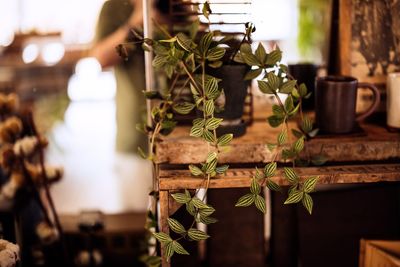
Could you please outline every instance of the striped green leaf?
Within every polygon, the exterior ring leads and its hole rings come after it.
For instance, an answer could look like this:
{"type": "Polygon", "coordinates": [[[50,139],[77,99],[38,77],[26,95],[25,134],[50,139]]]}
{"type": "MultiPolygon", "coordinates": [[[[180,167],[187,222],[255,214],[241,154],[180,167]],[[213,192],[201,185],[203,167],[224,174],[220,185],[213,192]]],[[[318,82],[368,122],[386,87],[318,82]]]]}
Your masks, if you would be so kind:
{"type": "Polygon", "coordinates": [[[268,143],[266,145],[269,151],[272,152],[274,151],[277,146],[276,144],[268,143]]]}
{"type": "Polygon", "coordinates": [[[165,258],[166,256],[168,263],[170,260],[170,259],[173,255],[175,251],[174,250],[173,245],[173,241],[169,241],[171,242],[166,243],[164,247],[164,248],[165,258]]]}
{"type": "Polygon", "coordinates": [[[261,188],[256,178],[253,178],[251,183],[250,190],[252,194],[257,195],[261,192],[261,188]]]}
{"type": "Polygon", "coordinates": [[[257,58],[256,57],[256,56],[250,53],[241,53],[241,56],[243,60],[247,65],[252,66],[257,66],[261,65],[257,58]]]}
{"type": "Polygon", "coordinates": [[[205,124],[205,128],[209,130],[214,130],[219,127],[219,126],[223,120],[222,118],[211,118],[207,120],[205,124]]]}
{"type": "Polygon", "coordinates": [[[304,206],[306,208],[310,215],[311,214],[312,214],[313,205],[313,201],[310,195],[306,193],[305,192],[302,200],[303,207],[304,206]]]}
{"type": "Polygon", "coordinates": [[[245,207],[249,206],[254,203],[255,199],[255,195],[253,194],[247,194],[239,198],[239,199],[235,205],[237,207],[245,207]]]}
{"type": "Polygon", "coordinates": [[[290,80],[286,82],[282,84],[282,85],[279,90],[280,93],[289,94],[292,92],[295,86],[297,81],[295,80],[290,80]]]}
{"type": "Polygon", "coordinates": [[[283,109],[280,105],[275,105],[275,103],[272,107],[272,111],[274,115],[280,116],[284,116],[285,111],[283,109]]]}
{"type": "Polygon", "coordinates": [[[215,137],[213,133],[214,132],[212,132],[208,130],[204,130],[203,134],[202,136],[204,140],[210,143],[215,143],[216,139],[215,141],[215,137]]]}
{"type": "Polygon", "coordinates": [[[211,161],[207,163],[206,164],[205,172],[208,174],[209,174],[215,171],[217,164],[217,160],[216,158],[211,161]]]}
{"type": "Polygon", "coordinates": [[[173,241],[172,243],[172,247],[174,251],[175,252],[179,254],[185,255],[189,255],[189,252],[185,250],[181,244],[176,241],[173,241]]]}
{"type": "Polygon", "coordinates": [[[258,86],[260,90],[261,91],[266,94],[274,94],[277,92],[272,88],[271,88],[268,82],[263,80],[257,80],[258,86]]]}
{"type": "Polygon", "coordinates": [[[269,179],[268,178],[266,185],[270,190],[280,192],[281,190],[280,186],[273,181],[269,179]]]}
{"type": "Polygon", "coordinates": [[[210,207],[197,197],[193,197],[192,200],[193,205],[197,208],[200,209],[205,209],[210,207]]]}
{"type": "Polygon", "coordinates": [[[279,145],[283,145],[286,141],[288,136],[287,131],[286,129],[283,129],[279,134],[277,138],[278,144],[279,145]]]}
{"type": "Polygon", "coordinates": [[[192,103],[186,102],[182,102],[184,103],[179,103],[174,105],[173,107],[174,111],[175,111],[180,114],[184,114],[182,115],[188,114],[194,109],[195,105],[192,103]]]}
{"type": "Polygon", "coordinates": [[[207,217],[214,213],[215,211],[215,209],[213,207],[209,206],[205,207],[207,208],[201,208],[199,212],[200,216],[207,217]]]}
{"type": "Polygon", "coordinates": [[[282,57],[282,51],[281,51],[278,49],[277,49],[268,54],[267,59],[265,63],[265,64],[270,65],[274,65],[281,61],[282,57]]]}
{"type": "Polygon", "coordinates": [[[314,177],[309,177],[304,183],[303,188],[304,192],[309,193],[313,191],[314,191],[316,185],[319,177],[317,176],[312,176],[314,177]]]}
{"type": "Polygon", "coordinates": [[[220,92],[219,93],[218,83],[218,79],[215,78],[215,77],[211,77],[205,81],[205,92],[208,99],[213,100],[219,96],[220,92]]]}
{"type": "Polygon", "coordinates": [[[198,119],[194,119],[193,122],[193,126],[197,126],[202,128],[202,126],[203,128],[205,124],[205,120],[202,118],[196,118],[198,119]]]}
{"type": "Polygon", "coordinates": [[[188,203],[191,199],[191,196],[186,194],[180,193],[175,193],[170,195],[174,198],[175,201],[179,203],[184,204],[188,203]]]}
{"type": "Polygon", "coordinates": [[[302,191],[294,190],[290,192],[288,197],[284,203],[285,204],[289,204],[296,203],[300,202],[303,198],[304,193],[302,191]]]}
{"type": "Polygon", "coordinates": [[[255,52],[255,56],[257,57],[258,61],[263,63],[265,62],[267,58],[267,54],[264,47],[261,42],[258,45],[258,46],[255,52]]]}
{"type": "Polygon", "coordinates": [[[176,37],[177,41],[179,45],[180,46],[185,50],[189,52],[192,51],[194,44],[186,35],[182,33],[178,33],[176,37]]]}
{"type": "Polygon", "coordinates": [[[256,172],[254,177],[258,180],[264,179],[265,177],[263,173],[256,167],[256,172]]]}
{"type": "Polygon", "coordinates": [[[258,195],[257,195],[254,202],[255,202],[255,205],[257,208],[258,209],[264,213],[266,213],[266,205],[265,200],[262,196],[258,195]]]}
{"type": "Polygon", "coordinates": [[[207,54],[207,60],[212,61],[216,61],[221,59],[225,54],[226,50],[224,48],[218,47],[214,47],[209,50],[207,54]]]}
{"type": "Polygon", "coordinates": [[[291,184],[295,184],[298,183],[299,179],[298,175],[296,173],[293,168],[284,167],[284,174],[286,178],[291,184]]]}
{"type": "Polygon", "coordinates": [[[153,235],[159,242],[164,243],[172,241],[171,237],[167,234],[162,232],[157,232],[159,233],[153,233],[153,235]]]}
{"type": "Polygon", "coordinates": [[[169,227],[172,231],[176,233],[181,234],[185,233],[186,231],[182,224],[177,221],[177,220],[170,218],[167,219],[169,227]]]}
{"type": "Polygon", "coordinates": [[[200,222],[207,225],[210,224],[212,224],[218,222],[218,220],[212,217],[206,217],[200,216],[199,219],[200,222]]]}
{"type": "Polygon", "coordinates": [[[305,116],[302,122],[301,126],[302,130],[306,133],[308,133],[312,131],[312,122],[309,118],[305,116]]]}
{"type": "Polygon", "coordinates": [[[244,80],[251,80],[256,78],[261,74],[263,70],[262,68],[257,68],[259,69],[253,69],[247,72],[247,73],[244,78],[244,80]]]}
{"type": "Polygon", "coordinates": [[[216,152],[212,152],[208,153],[206,161],[206,163],[208,163],[217,158],[218,153],[216,152]]]}
{"type": "Polygon", "coordinates": [[[214,101],[212,100],[207,100],[206,102],[205,100],[204,108],[204,112],[206,116],[209,116],[213,114],[215,109],[214,101]]]}
{"type": "Polygon", "coordinates": [[[275,175],[275,172],[277,168],[277,163],[275,162],[271,162],[267,164],[264,168],[264,175],[267,177],[271,177],[275,175]]]}
{"type": "Polygon", "coordinates": [[[203,175],[204,174],[201,169],[196,166],[191,164],[190,166],[189,164],[189,169],[192,175],[197,176],[203,175]]]}
{"type": "Polygon", "coordinates": [[[299,138],[298,141],[297,139],[293,146],[294,151],[297,153],[301,152],[303,150],[304,146],[304,140],[303,138],[299,138]]]}
{"type": "Polygon", "coordinates": [[[220,146],[224,146],[229,145],[229,144],[233,138],[233,134],[225,134],[221,136],[218,139],[217,144],[220,146]]]}
{"type": "Polygon", "coordinates": [[[205,34],[204,34],[200,40],[199,47],[200,52],[204,55],[204,54],[208,49],[212,41],[213,36],[213,32],[209,32],[205,34]]]}
{"type": "Polygon", "coordinates": [[[201,127],[197,126],[193,126],[191,129],[190,134],[190,136],[197,137],[201,137],[203,135],[204,129],[201,127]]]}
{"type": "Polygon", "coordinates": [[[209,238],[209,235],[208,235],[202,231],[194,228],[190,228],[188,231],[188,234],[189,238],[195,241],[205,240],[205,239],[209,238]]]}
{"type": "Polygon", "coordinates": [[[227,169],[228,171],[229,165],[222,165],[217,167],[216,168],[215,170],[217,174],[222,174],[226,173],[227,169]]]}

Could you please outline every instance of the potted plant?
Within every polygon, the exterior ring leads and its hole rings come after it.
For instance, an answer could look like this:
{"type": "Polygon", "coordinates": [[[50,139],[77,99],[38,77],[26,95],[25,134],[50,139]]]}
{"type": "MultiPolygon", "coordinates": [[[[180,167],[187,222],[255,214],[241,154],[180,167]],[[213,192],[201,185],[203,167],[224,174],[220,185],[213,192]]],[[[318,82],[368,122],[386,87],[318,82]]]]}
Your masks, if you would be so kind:
{"type": "MultiPolygon", "coordinates": [[[[145,92],[146,97],[158,101],[151,111],[153,127],[143,126],[139,128],[150,136],[150,150],[148,155],[142,155],[151,160],[155,160],[154,145],[161,135],[169,134],[177,124],[174,118],[174,111],[181,114],[187,114],[195,108],[201,112],[202,116],[193,120],[190,136],[202,139],[207,143],[208,151],[204,158],[204,162],[198,165],[189,165],[190,174],[199,178],[204,179],[207,191],[210,180],[217,176],[224,175],[230,166],[218,162],[221,153],[225,152],[233,137],[232,133],[217,134],[218,130],[224,120],[216,113],[218,99],[222,93],[223,80],[210,74],[209,67],[220,70],[223,65],[222,60],[226,53],[226,49],[218,32],[208,31],[196,39],[198,25],[194,25],[189,35],[182,32],[172,35],[159,26],[165,38],[157,40],[144,38],[141,40],[143,49],[154,53],[153,66],[167,75],[171,80],[170,87],[166,90],[145,92]],[[177,80],[184,77],[184,86],[189,85],[194,101],[182,101],[179,97],[182,87],[176,88],[177,80]],[[178,94],[172,94],[174,89],[178,90],[178,94]]],[[[314,190],[318,177],[310,177],[302,182],[294,168],[304,147],[304,142],[313,131],[311,120],[302,113],[301,106],[302,100],[308,93],[305,84],[299,85],[287,74],[287,67],[281,63],[282,53],[279,48],[267,53],[263,45],[259,44],[254,53],[249,42],[241,42],[239,51],[233,54],[235,61],[246,65],[247,74],[243,76],[243,80],[252,79],[262,75],[262,79],[257,82],[262,93],[274,95],[278,103],[272,107],[272,114],[267,120],[272,127],[281,127],[281,131],[274,142],[269,143],[268,147],[275,153],[274,161],[266,165],[263,171],[257,169],[251,183],[250,192],[239,199],[235,205],[239,207],[249,206],[253,204],[262,212],[266,212],[265,200],[261,195],[261,187],[265,186],[272,190],[281,191],[281,188],[270,179],[277,174],[277,160],[292,163],[292,167],[283,167],[283,173],[291,185],[285,204],[301,202],[311,214],[313,205],[310,193],[314,190]],[[300,114],[300,129],[290,129],[288,121],[298,116],[300,114]],[[280,94],[286,94],[286,101],[281,100],[280,94]]],[[[179,203],[185,205],[187,211],[193,218],[193,224],[185,226],[174,218],[169,218],[168,223],[173,235],[157,231],[152,234],[162,245],[167,261],[175,254],[189,254],[179,240],[199,241],[209,238],[208,234],[196,228],[195,223],[211,224],[218,222],[213,216],[215,209],[195,192],[185,191],[172,194],[172,198],[179,203]]],[[[146,255],[143,260],[150,266],[158,266],[162,260],[155,255],[146,255]]],[[[203,15],[207,17],[211,12],[207,2],[203,9],[203,15]]],[[[156,215],[150,213],[151,222],[148,226],[156,226],[156,215]]],[[[157,191],[152,193],[157,198],[157,191]]]]}

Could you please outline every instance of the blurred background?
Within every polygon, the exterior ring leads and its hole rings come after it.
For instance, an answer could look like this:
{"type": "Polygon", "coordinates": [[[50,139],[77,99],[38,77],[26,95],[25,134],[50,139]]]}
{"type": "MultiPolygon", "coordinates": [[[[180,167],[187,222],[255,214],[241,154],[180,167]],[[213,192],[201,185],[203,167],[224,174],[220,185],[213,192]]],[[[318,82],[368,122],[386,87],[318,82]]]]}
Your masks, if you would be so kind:
{"type": "MultiPolygon", "coordinates": [[[[96,59],[86,57],[94,35],[97,17],[104,0],[0,0],[0,90],[17,92],[25,104],[32,106],[41,131],[49,137],[51,144],[47,152],[47,161],[65,166],[65,178],[52,188],[57,210],[62,214],[73,214],[85,209],[99,209],[106,213],[115,213],[142,208],[134,203],[135,199],[128,203],[120,198],[121,192],[130,179],[121,175],[121,167],[115,165],[114,141],[115,133],[115,108],[113,99],[115,95],[115,80],[111,69],[102,70],[96,59]]],[[[215,13],[222,8],[226,12],[248,11],[240,20],[254,22],[257,29],[253,37],[257,40],[272,44],[278,43],[283,51],[285,63],[311,62],[319,64],[326,64],[330,22],[330,1],[320,0],[253,0],[250,5],[242,1],[244,6],[232,5],[211,5],[215,13]]],[[[216,21],[238,20],[238,16],[226,15],[210,17],[216,21]]],[[[222,30],[227,31],[244,31],[238,26],[226,24],[222,30]]]]}

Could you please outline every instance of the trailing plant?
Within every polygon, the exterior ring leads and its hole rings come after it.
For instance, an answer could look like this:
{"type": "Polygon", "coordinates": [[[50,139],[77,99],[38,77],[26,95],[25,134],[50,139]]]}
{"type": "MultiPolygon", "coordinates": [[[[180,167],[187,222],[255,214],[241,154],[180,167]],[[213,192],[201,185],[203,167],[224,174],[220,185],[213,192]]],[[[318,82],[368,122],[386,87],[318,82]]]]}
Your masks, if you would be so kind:
{"type": "MultiPolygon", "coordinates": [[[[173,35],[158,25],[159,29],[165,37],[158,40],[138,37],[143,49],[154,53],[153,66],[156,70],[164,72],[171,81],[168,90],[144,92],[147,98],[158,101],[151,110],[152,126],[143,125],[139,128],[150,136],[150,150],[148,156],[142,152],[143,156],[151,160],[155,161],[154,144],[160,136],[169,134],[176,125],[175,114],[187,114],[196,109],[203,115],[193,120],[189,135],[201,139],[207,144],[208,151],[200,165],[189,164],[189,170],[192,175],[204,180],[206,193],[211,180],[216,176],[225,174],[230,166],[218,162],[221,153],[225,152],[233,137],[232,134],[217,135],[217,130],[223,120],[217,113],[217,100],[224,91],[219,85],[221,80],[209,74],[207,69],[221,67],[227,51],[226,40],[218,31],[209,31],[198,35],[198,20],[191,25],[187,33],[180,32],[173,35]],[[181,97],[182,90],[189,85],[194,102],[181,97]],[[183,86],[177,86],[179,78],[184,80],[183,86]]],[[[302,182],[294,169],[296,161],[304,147],[304,141],[313,134],[312,123],[301,111],[301,100],[309,95],[304,84],[298,85],[287,73],[287,67],[280,63],[283,54],[278,48],[268,53],[260,43],[254,54],[249,43],[251,34],[255,29],[253,24],[247,23],[245,36],[240,43],[239,51],[234,51],[228,59],[233,57],[235,61],[253,67],[244,78],[250,80],[262,75],[263,79],[257,82],[262,93],[274,95],[278,103],[272,107],[273,115],[267,119],[271,127],[282,127],[275,143],[268,144],[269,149],[274,152],[274,160],[265,166],[263,171],[256,169],[256,173],[251,182],[250,192],[238,200],[236,207],[249,206],[254,203],[259,210],[266,212],[265,200],[261,195],[261,188],[265,186],[272,190],[279,191],[282,190],[271,178],[277,174],[277,160],[282,159],[286,162],[292,162],[292,167],[283,167],[283,173],[291,185],[285,205],[302,201],[308,212],[312,212],[313,202],[309,194],[314,190],[318,177],[310,177],[302,182]],[[295,118],[299,113],[301,118],[301,128],[290,129],[289,120],[295,118]],[[287,95],[285,102],[278,93],[287,95]],[[295,140],[288,134],[292,130],[295,140]]],[[[216,210],[205,201],[206,194],[200,196],[199,191],[192,192],[186,189],[171,195],[176,202],[185,206],[187,211],[193,218],[192,224],[186,226],[175,219],[168,217],[168,224],[172,234],[157,231],[152,234],[161,243],[167,262],[175,253],[189,255],[188,251],[181,244],[183,239],[190,241],[200,241],[209,238],[208,234],[194,227],[196,223],[211,224],[218,221],[212,215],[216,210]]],[[[156,254],[143,256],[142,260],[149,266],[160,266],[161,260],[156,254]]],[[[154,214],[149,213],[149,227],[157,226],[154,214]]],[[[203,15],[208,19],[211,10],[207,2],[203,9],[203,15]]]]}

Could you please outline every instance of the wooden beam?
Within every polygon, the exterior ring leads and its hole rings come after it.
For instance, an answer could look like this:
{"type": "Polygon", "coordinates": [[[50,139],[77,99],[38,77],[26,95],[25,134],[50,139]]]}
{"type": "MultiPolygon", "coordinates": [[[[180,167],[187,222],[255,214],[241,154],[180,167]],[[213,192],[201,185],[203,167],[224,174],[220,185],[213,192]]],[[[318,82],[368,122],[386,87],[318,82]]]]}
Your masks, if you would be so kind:
{"type": "MultiPolygon", "coordinates": [[[[317,167],[295,168],[302,179],[312,176],[319,176],[318,184],[333,184],[356,183],[389,182],[400,181],[400,164],[372,164],[368,165],[353,165],[343,166],[317,167]]],[[[203,179],[191,176],[189,170],[161,170],[159,181],[160,190],[193,189],[203,188],[207,185],[203,179]]],[[[209,186],[211,188],[238,188],[250,186],[251,178],[255,173],[255,169],[231,169],[223,176],[212,179],[209,186]]],[[[282,169],[278,169],[278,175],[271,179],[280,185],[289,185],[283,176],[282,169]]]]}

